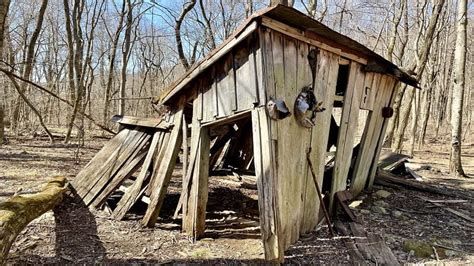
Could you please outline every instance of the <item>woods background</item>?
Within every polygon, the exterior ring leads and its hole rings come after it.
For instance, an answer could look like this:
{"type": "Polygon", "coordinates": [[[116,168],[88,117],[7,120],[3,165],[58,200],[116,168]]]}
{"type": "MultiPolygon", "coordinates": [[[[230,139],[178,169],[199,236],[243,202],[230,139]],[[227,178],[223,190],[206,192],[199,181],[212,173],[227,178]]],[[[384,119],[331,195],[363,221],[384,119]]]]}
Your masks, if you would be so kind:
{"type": "MultiPolygon", "coordinates": [[[[2,12],[8,14],[3,29],[3,50],[0,65],[0,102],[1,128],[6,128],[8,135],[48,135],[52,142],[55,137],[66,142],[83,141],[85,135],[112,132],[110,117],[115,114],[149,117],[157,115],[157,110],[150,103],[151,97],[156,96],[173,81],[227,38],[243,20],[259,9],[267,7],[270,1],[228,0],[145,1],[141,0],[108,1],[104,0],[66,0],[62,1],[34,0],[3,1],[2,12]]],[[[452,145],[453,140],[445,137],[451,133],[452,108],[459,108],[459,101],[452,100],[461,97],[462,130],[461,140],[472,143],[473,88],[473,39],[467,38],[464,69],[465,85],[464,90],[455,90],[455,70],[456,25],[463,22],[457,12],[459,6],[465,4],[466,0],[381,0],[301,0],[297,1],[273,1],[286,3],[337,31],[360,42],[418,77],[422,91],[406,86],[401,88],[395,106],[395,114],[388,129],[386,145],[399,152],[405,149],[410,155],[425,144],[428,135],[452,145]]],[[[473,16],[472,2],[467,4],[467,21],[473,16]]],[[[474,29],[472,23],[467,23],[467,36],[474,36],[474,29]]]]}

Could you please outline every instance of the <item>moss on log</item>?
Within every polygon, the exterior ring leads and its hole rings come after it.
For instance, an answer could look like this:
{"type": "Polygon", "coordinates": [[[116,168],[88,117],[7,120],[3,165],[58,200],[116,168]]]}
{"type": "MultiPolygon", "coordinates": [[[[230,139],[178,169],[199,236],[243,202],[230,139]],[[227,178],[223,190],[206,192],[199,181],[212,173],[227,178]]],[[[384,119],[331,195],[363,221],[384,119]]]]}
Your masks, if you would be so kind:
{"type": "Polygon", "coordinates": [[[7,258],[10,247],[15,240],[17,236],[29,223],[61,202],[63,198],[63,194],[66,189],[66,179],[61,176],[54,178],[46,184],[42,191],[31,195],[14,196],[5,201],[0,203],[0,265],[4,264],[7,258]]]}

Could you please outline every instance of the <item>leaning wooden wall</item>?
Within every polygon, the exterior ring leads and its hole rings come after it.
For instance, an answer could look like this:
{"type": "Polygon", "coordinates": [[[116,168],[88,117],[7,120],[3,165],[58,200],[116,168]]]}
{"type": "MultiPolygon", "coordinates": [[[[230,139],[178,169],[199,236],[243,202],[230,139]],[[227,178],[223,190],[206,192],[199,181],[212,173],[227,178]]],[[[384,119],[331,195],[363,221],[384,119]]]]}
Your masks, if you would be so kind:
{"type": "MultiPolygon", "coordinates": [[[[261,157],[262,166],[256,165],[256,171],[259,178],[259,194],[260,220],[266,257],[268,259],[282,258],[284,250],[299,239],[300,234],[309,232],[317,225],[319,213],[319,203],[306,158],[308,148],[312,148],[311,157],[321,185],[324,168],[324,160],[326,156],[326,149],[337,78],[339,56],[321,49],[318,60],[315,89],[315,94],[318,100],[322,101],[326,111],[317,114],[316,125],[310,129],[299,126],[293,116],[282,120],[274,121],[263,115],[265,109],[258,109],[256,114],[252,116],[254,124],[254,153],[255,158],[261,157]]],[[[309,50],[315,47],[272,30],[263,28],[261,32],[261,38],[263,61],[263,72],[266,101],[271,98],[284,100],[292,113],[294,102],[303,87],[311,84],[312,78],[307,57],[309,50]]]]}
{"type": "Polygon", "coordinates": [[[199,92],[197,103],[202,107],[198,111],[198,115],[197,119],[203,123],[207,123],[228,117],[236,113],[251,109],[261,103],[260,98],[262,87],[260,74],[261,60],[256,59],[260,58],[258,46],[257,34],[252,34],[235,47],[201,75],[197,83],[199,92]]]}

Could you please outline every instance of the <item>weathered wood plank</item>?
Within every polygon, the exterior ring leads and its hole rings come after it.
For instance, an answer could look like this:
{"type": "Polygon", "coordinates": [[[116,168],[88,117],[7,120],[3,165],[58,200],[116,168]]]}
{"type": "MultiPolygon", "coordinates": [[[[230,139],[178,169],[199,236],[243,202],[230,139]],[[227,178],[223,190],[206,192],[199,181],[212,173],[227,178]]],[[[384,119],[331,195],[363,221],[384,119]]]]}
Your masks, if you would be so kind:
{"type": "Polygon", "coordinates": [[[155,176],[155,181],[152,185],[150,199],[150,203],[142,220],[142,224],[149,227],[153,226],[155,224],[162,206],[163,202],[176,161],[180,148],[182,133],[181,123],[182,123],[183,110],[185,103],[185,97],[181,97],[177,107],[178,109],[174,115],[174,127],[170,134],[168,144],[161,160],[157,171],[152,174],[155,176]]]}
{"type": "Polygon", "coordinates": [[[183,228],[187,234],[196,239],[201,238],[204,234],[205,226],[206,208],[208,196],[208,184],[209,162],[209,148],[210,144],[209,135],[209,129],[206,127],[201,127],[200,129],[197,154],[195,162],[195,166],[193,170],[191,186],[187,204],[187,211],[183,220],[183,228]]]}
{"type": "Polygon", "coordinates": [[[232,114],[237,108],[237,103],[236,90],[234,80],[233,58],[233,54],[229,53],[222,62],[221,60],[216,67],[216,83],[217,87],[216,90],[218,110],[217,117],[225,117],[232,114]]]}
{"type": "Polygon", "coordinates": [[[195,114],[198,113],[200,108],[199,103],[199,99],[194,99],[193,104],[193,117],[191,129],[191,133],[190,156],[188,166],[185,179],[183,180],[182,189],[176,210],[174,216],[177,218],[179,212],[182,208],[183,217],[182,222],[184,231],[184,229],[187,217],[187,203],[189,196],[190,186],[193,172],[195,165],[199,143],[200,135],[201,131],[200,128],[201,122],[196,118],[195,114]]]}
{"type": "Polygon", "coordinates": [[[152,118],[138,117],[130,116],[114,115],[110,121],[115,122],[124,125],[128,125],[146,127],[154,128],[157,130],[168,130],[172,125],[161,119],[163,118],[152,118]]]}
{"type": "MultiPolygon", "coordinates": [[[[121,131],[105,144],[99,152],[91,159],[70,183],[74,188],[76,192],[81,190],[84,185],[89,183],[92,178],[91,173],[97,172],[101,168],[103,167],[104,163],[116,149],[120,148],[119,147],[127,137],[132,130],[126,128],[121,131]]],[[[78,196],[83,196],[81,192],[78,196]]]]}
{"type": "Polygon", "coordinates": [[[374,73],[370,72],[365,74],[365,80],[362,93],[361,94],[361,98],[360,109],[367,110],[373,110],[374,102],[375,101],[376,89],[372,87],[372,83],[374,78],[374,73]]]}
{"type": "Polygon", "coordinates": [[[122,197],[118,203],[112,214],[112,217],[118,220],[121,220],[136,201],[138,199],[138,195],[143,186],[145,180],[148,176],[148,169],[152,162],[152,158],[155,156],[156,150],[161,133],[157,131],[154,134],[149,148],[144,162],[142,166],[141,170],[137,178],[133,184],[122,197]]]}
{"type": "MultiPolygon", "coordinates": [[[[382,123],[382,128],[379,134],[379,139],[378,139],[376,148],[375,155],[372,160],[372,164],[368,179],[367,188],[371,189],[373,184],[377,168],[378,163],[378,159],[383,145],[383,141],[388,125],[388,118],[383,118],[382,123]]],[[[397,90],[396,88],[399,88],[398,84],[399,82],[392,78],[390,78],[391,80],[387,86],[387,90],[390,92],[389,97],[387,94],[386,104],[385,106],[393,107],[397,90]]]]}
{"type": "MultiPolygon", "coordinates": [[[[324,172],[324,168],[326,157],[326,150],[328,139],[335,93],[336,89],[337,77],[339,66],[339,56],[335,54],[324,51],[320,51],[319,67],[316,75],[315,92],[317,99],[323,102],[323,106],[327,110],[316,114],[316,124],[311,131],[311,145],[312,149],[311,156],[311,161],[313,162],[319,187],[322,187],[324,172]]],[[[319,221],[320,203],[316,193],[316,189],[313,183],[312,177],[308,168],[307,172],[306,189],[304,208],[305,210],[302,227],[302,232],[306,233],[314,229],[319,221]]]]}
{"type": "Polygon", "coordinates": [[[256,20],[248,25],[242,32],[240,32],[231,39],[228,39],[222,48],[204,60],[199,62],[199,65],[186,74],[185,78],[181,79],[178,83],[167,92],[163,93],[160,97],[160,102],[164,103],[180,91],[183,87],[187,85],[189,81],[193,79],[199,75],[202,71],[206,69],[229,52],[234,46],[247,38],[251,34],[257,30],[258,26],[256,20]]]}
{"type": "Polygon", "coordinates": [[[241,111],[253,108],[254,103],[258,103],[258,91],[257,82],[254,50],[253,46],[255,45],[250,42],[252,38],[250,38],[239,46],[235,48],[234,57],[234,63],[233,65],[235,73],[235,86],[237,98],[237,110],[241,111]]]}
{"type": "Polygon", "coordinates": [[[131,159],[128,160],[120,170],[109,183],[104,190],[100,192],[96,198],[91,202],[91,206],[96,208],[100,207],[115,190],[119,188],[122,183],[129,178],[138,170],[146,156],[146,152],[142,151],[136,156],[131,156],[131,159]]]}
{"type": "Polygon", "coordinates": [[[275,176],[272,158],[272,148],[269,125],[270,126],[265,109],[263,107],[252,110],[252,122],[255,168],[257,179],[259,213],[260,215],[260,227],[264,251],[265,259],[270,260],[276,260],[283,261],[284,253],[283,245],[279,243],[279,213],[278,208],[274,208],[276,203],[275,198],[277,188],[274,179],[275,176]]]}
{"type": "Polygon", "coordinates": [[[103,167],[99,168],[98,171],[90,174],[94,177],[90,180],[79,190],[77,190],[78,195],[82,195],[82,199],[86,205],[89,205],[94,198],[104,187],[128,158],[133,154],[136,149],[141,149],[145,145],[149,138],[149,136],[146,132],[142,131],[137,126],[137,129],[132,130],[122,144],[113,153],[109,153],[109,158],[103,163],[103,167]]]}
{"type": "Polygon", "coordinates": [[[327,51],[344,57],[352,60],[361,64],[367,64],[367,60],[356,55],[341,51],[341,50],[328,45],[322,42],[315,40],[314,37],[310,37],[304,36],[306,32],[287,25],[283,23],[270,18],[264,16],[262,19],[262,25],[269,28],[296,39],[302,41],[319,48],[327,51]]]}
{"type": "Polygon", "coordinates": [[[83,198],[83,200],[86,205],[90,205],[96,197],[96,196],[100,194],[102,190],[106,188],[116,175],[122,168],[127,161],[132,158],[146,145],[150,138],[149,134],[144,133],[142,136],[137,137],[137,141],[132,141],[130,145],[120,152],[120,154],[116,157],[115,161],[111,162],[110,167],[106,167],[104,171],[99,173],[99,178],[95,184],[83,198]]]}
{"type": "Polygon", "coordinates": [[[386,77],[379,74],[375,74],[371,85],[376,92],[376,95],[373,110],[369,112],[363,134],[360,143],[360,147],[355,164],[352,178],[351,191],[352,195],[357,195],[364,189],[370,168],[370,163],[373,157],[375,150],[373,139],[376,138],[377,126],[377,122],[380,118],[381,114],[381,109],[383,106],[383,100],[387,92],[385,89],[386,77]]]}
{"type": "MultiPolygon", "coordinates": [[[[295,119],[282,119],[271,124],[278,128],[276,132],[277,136],[277,147],[275,151],[277,170],[276,183],[278,187],[278,206],[280,209],[280,222],[281,234],[279,238],[282,242],[285,249],[295,242],[299,239],[300,229],[300,223],[303,215],[302,188],[307,174],[305,150],[309,147],[310,135],[310,130],[299,126],[295,119]]],[[[302,66],[308,65],[306,55],[299,56],[297,44],[294,40],[287,38],[282,38],[282,44],[280,52],[280,45],[275,43],[273,53],[275,58],[279,58],[275,62],[274,66],[276,90],[276,97],[285,100],[289,106],[296,98],[303,86],[309,84],[300,84],[297,79],[301,78],[303,82],[309,80],[302,66]],[[279,65],[281,58],[283,64],[279,65]],[[297,71],[301,72],[299,77],[297,71]]],[[[277,39],[284,37],[279,34],[275,34],[277,39]]]]}
{"type": "Polygon", "coordinates": [[[358,122],[359,109],[361,88],[363,87],[364,79],[364,73],[362,72],[361,65],[351,61],[348,82],[344,96],[344,100],[341,120],[339,130],[333,176],[329,201],[329,209],[332,213],[334,202],[334,195],[336,192],[345,190],[347,183],[347,176],[349,172],[351,161],[356,129],[358,122]]]}

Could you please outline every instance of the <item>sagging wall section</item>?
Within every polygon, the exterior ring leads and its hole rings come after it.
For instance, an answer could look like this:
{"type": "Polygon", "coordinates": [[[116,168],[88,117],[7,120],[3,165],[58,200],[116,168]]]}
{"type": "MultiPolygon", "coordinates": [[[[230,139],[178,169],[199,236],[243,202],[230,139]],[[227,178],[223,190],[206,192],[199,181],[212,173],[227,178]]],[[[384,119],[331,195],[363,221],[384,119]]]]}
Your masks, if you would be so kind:
{"type": "Polygon", "coordinates": [[[364,189],[368,180],[373,180],[381,141],[388,119],[382,117],[382,108],[392,105],[395,80],[387,75],[364,72],[362,64],[342,58],[336,53],[320,49],[317,64],[314,92],[318,101],[322,101],[325,112],[317,113],[315,126],[309,129],[299,126],[294,116],[276,121],[269,118],[264,107],[268,99],[283,99],[292,113],[294,102],[303,87],[312,84],[312,76],[307,56],[310,50],[317,48],[309,42],[294,38],[261,25],[255,32],[202,74],[194,84],[193,107],[190,160],[187,174],[191,180],[183,208],[183,229],[196,239],[204,235],[208,182],[209,158],[209,125],[223,121],[229,121],[241,114],[251,112],[252,120],[255,170],[258,180],[259,207],[261,230],[266,259],[283,260],[285,249],[298,240],[300,235],[313,230],[320,220],[320,205],[305,155],[310,147],[310,156],[314,166],[320,187],[323,179],[331,119],[340,62],[344,61],[350,65],[347,87],[344,94],[341,121],[338,135],[336,157],[330,194],[347,189],[347,181],[355,137],[354,128],[357,124],[359,108],[370,110],[352,178],[351,190],[357,193],[364,189]]]}

